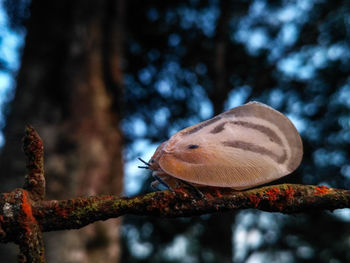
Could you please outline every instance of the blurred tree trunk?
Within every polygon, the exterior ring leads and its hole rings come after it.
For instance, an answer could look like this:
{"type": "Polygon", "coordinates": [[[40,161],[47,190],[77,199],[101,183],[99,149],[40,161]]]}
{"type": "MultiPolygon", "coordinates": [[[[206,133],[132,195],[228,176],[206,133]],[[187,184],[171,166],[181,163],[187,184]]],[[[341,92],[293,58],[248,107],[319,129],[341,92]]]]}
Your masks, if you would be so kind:
{"type": "MultiPolygon", "coordinates": [[[[33,0],[31,4],[31,13],[27,23],[27,34],[21,66],[17,79],[17,86],[15,98],[12,104],[5,131],[6,143],[0,156],[0,164],[2,180],[1,191],[7,191],[22,185],[25,171],[24,155],[21,151],[21,140],[25,124],[33,125],[44,140],[46,158],[45,162],[47,186],[47,198],[64,199],[82,195],[91,195],[112,193],[120,194],[122,190],[122,136],[119,126],[122,104],[122,80],[121,61],[123,0],[85,1],[47,1],[33,0]]],[[[119,243],[119,220],[111,220],[107,222],[91,225],[80,230],[46,234],[47,262],[118,262],[120,252],[119,243]]]]}
{"type": "Polygon", "coordinates": [[[229,68],[227,58],[228,58],[229,34],[229,24],[232,13],[232,8],[233,4],[229,1],[220,1],[220,17],[219,17],[216,29],[214,56],[214,62],[212,71],[214,74],[214,88],[209,97],[213,104],[214,111],[214,115],[220,114],[224,108],[224,104],[227,99],[228,94],[232,87],[229,81],[229,72],[226,70],[229,68]]]}
{"type": "MultiPolygon", "coordinates": [[[[233,9],[233,4],[229,1],[220,1],[220,17],[219,17],[216,29],[214,57],[214,61],[212,71],[214,74],[213,92],[208,95],[213,104],[214,115],[220,114],[224,108],[224,104],[227,99],[228,93],[232,88],[229,82],[228,62],[227,60],[228,56],[229,36],[229,24],[233,9]]],[[[207,222],[208,226],[205,230],[203,241],[203,245],[209,249],[214,250],[218,262],[232,262],[233,256],[233,231],[232,231],[236,213],[224,213],[226,214],[215,215],[211,215],[207,222]]]]}

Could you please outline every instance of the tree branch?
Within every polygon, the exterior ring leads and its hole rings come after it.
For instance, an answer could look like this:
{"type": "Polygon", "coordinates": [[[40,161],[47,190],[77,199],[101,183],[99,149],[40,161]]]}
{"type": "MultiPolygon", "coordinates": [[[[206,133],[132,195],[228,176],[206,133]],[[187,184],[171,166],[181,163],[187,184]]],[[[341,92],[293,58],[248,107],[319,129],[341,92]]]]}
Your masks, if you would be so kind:
{"type": "Polygon", "coordinates": [[[44,244],[42,235],[41,226],[33,215],[33,203],[43,201],[45,194],[45,185],[43,161],[43,143],[39,135],[31,126],[27,126],[25,130],[25,135],[23,139],[23,149],[27,159],[26,165],[27,169],[27,173],[23,189],[16,189],[10,193],[4,193],[0,195],[0,206],[2,213],[0,213],[0,234],[2,243],[12,241],[19,245],[20,253],[18,258],[19,262],[45,262],[44,244]]]}
{"type": "Polygon", "coordinates": [[[194,197],[181,189],[177,189],[175,195],[167,190],[129,198],[113,196],[114,195],[103,196],[83,197],[67,200],[58,201],[54,200],[38,202],[33,208],[34,214],[38,221],[44,231],[48,231],[80,228],[95,221],[118,217],[127,214],[156,216],[161,217],[185,217],[205,214],[217,212],[232,211],[240,209],[254,208],[265,211],[287,213],[309,212],[311,210],[332,210],[342,208],[350,208],[350,191],[319,186],[290,184],[281,184],[244,191],[235,191],[228,189],[219,190],[214,188],[206,188],[205,191],[201,189],[205,194],[206,199],[198,199],[198,197],[194,197]]]}
{"type": "Polygon", "coordinates": [[[45,190],[45,184],[43,164],[43,145],[39,136],[32,127],[27,127],[24,142],[24,149],[27,156],[27,167],[28,171],[23,189],[16,189],[9,193],[0,193],[0,242],[16,242],[20,247],[19,262],[45,262],[44,249],[42,231],[77,229],[97,221],[113,218],[128,214],[141,215],[148,215],[162,217],[186,217],[218,212],[232,211],[240,209],[253,208],[271,212],[291,213],[306,212],[313,210],[332,210],[342,208],[350,208],[350,190],[335,189],[324,186],[285,184],[268,186],[242,191],[236,191],[231,189],[208,187],[200,188],[206,198],[202,198],[190,188],[175,189],[175,194],[167,190],[128,198],[111,195],[100,196],[82,197],[66,200],[44,200],[45,190]]]}

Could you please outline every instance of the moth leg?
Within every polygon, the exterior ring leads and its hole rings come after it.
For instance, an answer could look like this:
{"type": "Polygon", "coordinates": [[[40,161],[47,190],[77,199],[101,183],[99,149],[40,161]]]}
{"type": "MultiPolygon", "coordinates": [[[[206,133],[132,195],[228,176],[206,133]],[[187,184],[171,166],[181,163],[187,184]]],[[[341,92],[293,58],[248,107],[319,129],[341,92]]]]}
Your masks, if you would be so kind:
{"type": "Polygon", "coordinates": [[[154,173],[152,173],[152,176],[157,180],[154,182],[152,182],[151,187],[154,183],[155,184],[158,186],[160,184],[161,184],[171,191],[174,195],[175,193],[175,192],[171,186],[165,182],[158,176],[154,173]]]}
{"type": "Polygon", "coordinates": [[[159,186],[159,185],[163,185],[168,188],[168,190],[170,186],[167,184],[167,186],[165,186],[165,185],[161,183],[155,178],[155,181],[151,182],[151,186],[153,190],[157,191],[161,191],[162,190],[159,186]]]}
{"type": "Polygon", "coordinates": [[[158,186],[160,185],[159,181],[155,180],[156,181],[151,182],[151,186],[153,190],[159,191],[160,190],[158,186]]]}
{"type": "Polygon", "coordinates": [[[195,191],[197,195],[201,198],[206,199],[205,196],[197,187],[190,183],[186,181],[179,179],[178,179],[179,181],[187,186],[189,186],[191,189],[195,191]]]}

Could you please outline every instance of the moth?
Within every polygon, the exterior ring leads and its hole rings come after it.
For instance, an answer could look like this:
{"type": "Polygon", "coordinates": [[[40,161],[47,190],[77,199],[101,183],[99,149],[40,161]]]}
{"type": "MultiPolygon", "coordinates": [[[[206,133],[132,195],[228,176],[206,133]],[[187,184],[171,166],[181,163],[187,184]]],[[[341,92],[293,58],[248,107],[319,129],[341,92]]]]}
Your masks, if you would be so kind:
{"type": "Polygon", "coordinates": [[[302,140],[296,128],[286,116],[267,105],[253,101],[220,114],[210,119],[179,131],[158,147],[149,162],[141,161],[147,165],[139,167],[152,170],[152,174],[157,180],[152,185],[164,184],[170,189],[178,187],[180,183],[190,184],[195,187],[205,186],[222,187],[227,187],[239,190],[247,189],[270,182],[289,174],[297,168],[302,160],[303,150],[302,140]]]}

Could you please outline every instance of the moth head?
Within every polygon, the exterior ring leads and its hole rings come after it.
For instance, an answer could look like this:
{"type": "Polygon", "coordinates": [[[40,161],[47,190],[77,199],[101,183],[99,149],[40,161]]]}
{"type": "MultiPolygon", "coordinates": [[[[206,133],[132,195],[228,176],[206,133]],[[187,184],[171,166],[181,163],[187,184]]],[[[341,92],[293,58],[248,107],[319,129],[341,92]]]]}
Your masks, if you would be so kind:
{"type": "Polygon", "coordinates": [[[158,171],[160,168],[158,162],[159,158],[157,159],[152,157],[149,161],[148,163],[150,164],[149,169],[153,170],[154,171],[158,171]]]}
{"type": "Polygon", "coordinates": [[[210,151],[208,151],[209,145],[204,142],[199,138],[194,138],[193,136],[189,137],[185,136],[178,140],[177,138],[170,138],[170,139],[163,149],[163,156],[171,156],[177,160],[180,160],[186,163],[198,163],[207,161],[208,158],[210,158],[210,151]]]}
{"type": "Polygon", "coordinates": [[[203,145],[203,143],[200,139],[193,136],[185,135],[187,134],[182,131],[180,131],[172,136],[166,143],[163,147],[163,150],[168,153],[172,153],[181,151],[182,152],[194,152],[194,150],[198,150],[199,149],[201,144],[203,145]]]}
{"type": "Polygon", "coordinates": [[[205,151],[204,143],[199,140],[194,138],[185,138],[181,135],[176,134],[167,141],[161,144],[156,150],[149,162],[150,166],[148,168],[154,171],[163,171],[162,166],[162,161],[167,160],[171,155],[171,158],[176,158],[173,160],[182,161],[188,163],[196,163],[200,162],[205,161],[208,155],[205,151]]]}
{"type": "Polygon", "coordinates": [[[159,165],[159,160],[164,152],[164,147],[167,143],[167,140],[157,147],[157,148],[154,154],[153,155],[150,159],[148,163],[149,163],[149,169],[153,170],[154,171],[161,171],[161,169],[159,165]]]}

